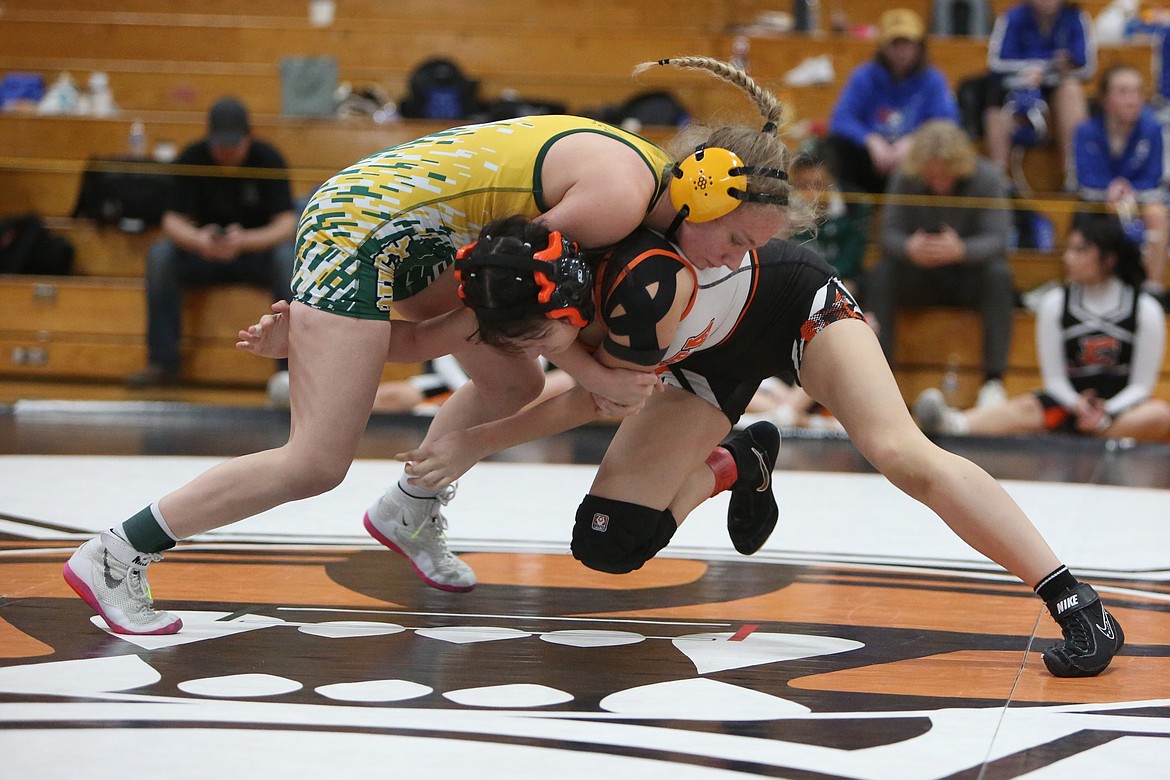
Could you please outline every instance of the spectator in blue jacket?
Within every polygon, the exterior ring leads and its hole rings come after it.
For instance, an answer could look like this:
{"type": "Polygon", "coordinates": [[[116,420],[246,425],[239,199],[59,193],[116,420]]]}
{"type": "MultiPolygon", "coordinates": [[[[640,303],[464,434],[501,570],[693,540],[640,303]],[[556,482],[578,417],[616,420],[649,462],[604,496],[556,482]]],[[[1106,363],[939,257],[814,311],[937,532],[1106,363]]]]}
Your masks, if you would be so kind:
{"type": "Polygon", "coordinates": [[[1153,8],[1147,10],[1143,10],[1140,17],[1132,17],[1127,21],[1124,33],[1128,41],[1144,42],[1148,41],[1151,47],[1152,103],[1158,120],[1164,124],[1170,123],[1170,68],[1167,67],[1170,62],[1170,10],[1162,8],[1153,8]]]}
{"type": "Polygon", "coordinates": [[[1170,69],[1166,66],[1170,58],[1170,36],[1166,25],[1170,20],[1165,20],[1157,29],[1154,39],[1152,62],[1152,71],[1154,75],[1154,85],[1156,89],[1154,98],[1154,102],[1161,116],[1165,120],[1168,108],[1170,108],[1170,69]]]}
{"type": "Polygon", "coordinates": [[[927,62],[925,28],[920,15],[908,9],[891,9],[880,18],[880,43],[874,58],[855,69],[849,78],[831,114],[827,141],[831,168],[843,189],[880,193],[885,191],[888,177],[903,162],[910,144],[910,136],[919,126],[932,119],[958,120],[958,109],[954,94],[943,73],[927,62]]]}
{"type": "Polygon", "coordinates": [[[1167,262],[1168,214],[1162,185],[1167,147],[1164,129],[1147,103],[1142,73],[1132,66],[1118,65],[1105,70],[1098,83],[1101,114],[1081,123],[1075,134],[1075,168],[1080,199],[1089,202],[1108,203],[1121,218],[1132,238],[1141,244],[1147,275],[1145,289],[1157,296],[1164,294],[1164,276],[1167,262]]]}
{"type": "Polygon", "coordinates": [[[1087,118],[1088,110],[1083,84],[1095,74],[1097,54],[1091,18],[1074,4],[1058,0],[1026,0],[998,15],[989,43],[988,64],[993,77],[990,82],[984,125],[987,155],[1004,170],[1008,170],[1015,119],[1001,108],[1015,95],[1039,91],[1051,115],[1050,127],[1061,152],[1065,171],[1064,187],[1071,190],[1075,185],[1073,174],[1073,136],[1077,126],[1087,118]]]}

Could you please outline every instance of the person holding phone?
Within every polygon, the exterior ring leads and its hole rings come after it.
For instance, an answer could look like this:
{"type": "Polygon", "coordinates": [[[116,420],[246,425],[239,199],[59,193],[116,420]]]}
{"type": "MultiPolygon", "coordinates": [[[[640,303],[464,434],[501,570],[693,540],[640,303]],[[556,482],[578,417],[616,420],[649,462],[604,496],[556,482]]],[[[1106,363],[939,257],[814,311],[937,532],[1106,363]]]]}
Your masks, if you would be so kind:
{"type": "MultiPolygon", "coordinates": [[[[273,300],[291,301],[296,217],[286,161],[276,146],[253,136],[247,107],[238,99],[228,96],[216,100],[209,110],[206,136],[188,145],[176,160],[176,174],[171,176],[161,226],[162,237],[148,249],[146,276],[147,310],[147,365],[126,378],[130,387],[141,388],[179,384],[183,381],[180,350],[183,292],[190,287],[246,283],[269,288],[273,300]]],[[[287,375],[287,361],[277,361],[275,379],[287,375]]]]}
{"type": "Polygon", "coordinates": [[[958,125],[944,119],[927,123],[914,134],[907,158],[890,183],[880,222],[881,259],[871,275],[867,289],[867,318],[876,319],[880,343],[888,360],[893,364],[896,310],[901,307],[951,306],[976,310],[983,315],[983,382],[978,403],[984,405],[999,403],[1006,397],[1002,382],[1010,345],[1014,301],[1011,272],[1007,259],[1007,241],[1011,225],[1007,180],[988,159],[979,157],[972,142],[958,125]]]}

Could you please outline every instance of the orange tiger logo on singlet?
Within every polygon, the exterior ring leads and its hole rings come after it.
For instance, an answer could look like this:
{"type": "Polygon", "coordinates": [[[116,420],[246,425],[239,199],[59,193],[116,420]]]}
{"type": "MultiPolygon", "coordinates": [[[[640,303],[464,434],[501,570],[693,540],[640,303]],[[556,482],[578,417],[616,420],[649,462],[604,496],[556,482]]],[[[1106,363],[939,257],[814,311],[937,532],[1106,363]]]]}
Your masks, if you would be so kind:
{"type": "Polygon", "coordinates": [[[701,333],[697,334],[686,339],[683,346],[676,355],[664,360],[661,366],[662,370],[668,365],[676,363],[686,358],[694,351],[699,350],[709,337],[715,325],[715,321],[711,320],[701,333]]]}

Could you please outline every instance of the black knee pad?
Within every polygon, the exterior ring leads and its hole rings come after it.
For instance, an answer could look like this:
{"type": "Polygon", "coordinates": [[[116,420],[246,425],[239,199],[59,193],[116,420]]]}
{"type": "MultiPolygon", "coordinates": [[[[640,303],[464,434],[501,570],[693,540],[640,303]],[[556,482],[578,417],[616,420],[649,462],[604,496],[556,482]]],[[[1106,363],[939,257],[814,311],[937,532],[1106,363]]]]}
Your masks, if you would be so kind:
{"type": "Polygon", "coordinates": [[[676,530],[677,525],[670,511],[653,509],[637,504],[587,495],[577,510],[571,547],[574,557],[590,568],[608,573],[621,574],[636,570],[666,546],[676,530]]]}

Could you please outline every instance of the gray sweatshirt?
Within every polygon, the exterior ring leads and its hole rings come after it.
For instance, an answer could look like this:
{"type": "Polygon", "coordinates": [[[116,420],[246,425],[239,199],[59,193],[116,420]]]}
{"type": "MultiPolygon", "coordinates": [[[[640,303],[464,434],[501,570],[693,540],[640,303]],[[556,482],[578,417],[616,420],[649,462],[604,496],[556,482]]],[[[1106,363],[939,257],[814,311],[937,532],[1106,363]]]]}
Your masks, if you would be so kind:
{"type": "Polygon", "coordinates": [[[923,181],[895,172],[886,194],[936,200],[937,204],[925,205],[888,202],[881,207],[880,243],[883,256],[900,261],[907,261],[905,245],[910,235],[919,229],[928,229],[941,223],[947,224],[957,232],[965,244],[965,263],[1005,261],[1012,219],[1008,196],[1008,184],[999,169],[987,159],[979,158],[974,172],[969,178],[958,180],[952,193],[947,198],[979,198],[983,203],[952,204],[928,191],[923,181]]]}

